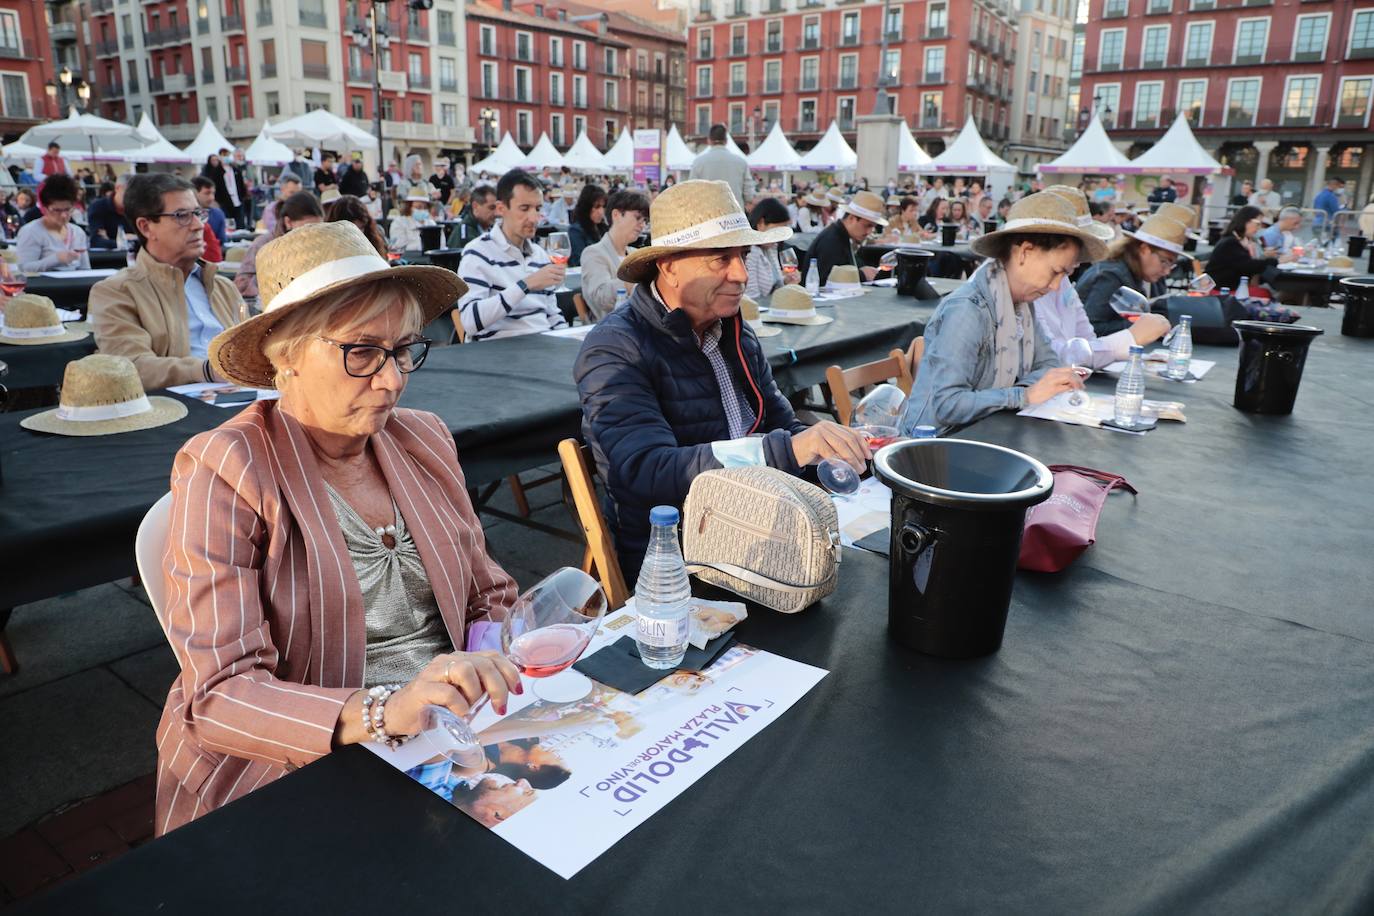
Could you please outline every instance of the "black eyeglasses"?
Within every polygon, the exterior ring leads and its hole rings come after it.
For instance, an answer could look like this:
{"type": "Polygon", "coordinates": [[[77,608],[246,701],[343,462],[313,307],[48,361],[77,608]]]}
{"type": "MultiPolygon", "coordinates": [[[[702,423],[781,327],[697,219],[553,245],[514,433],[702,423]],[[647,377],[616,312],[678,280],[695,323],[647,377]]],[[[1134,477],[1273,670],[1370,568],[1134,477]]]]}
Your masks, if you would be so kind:
{"type": "Polygon", "coordinates": [[[350,377],[369,378],[382,370],[388,358],[394,359],[399,373],[409,374],[422,366],[426,358],[432,341],[424,337],[389,349],[374,344],[342,343],[320,336],[319,340],[337,347],[342,351],[345,370],[350,377]]]}
{"type": "Polygon", "coordinates": [[[171,212],[153,214],[149,218],[155,220],[165,217],[169,217],[175,220],[180,226],[189,228],[195,222],[203,223],[207,216],[208,211],[201,208],[187,210],[183,209],[171,212]]]}

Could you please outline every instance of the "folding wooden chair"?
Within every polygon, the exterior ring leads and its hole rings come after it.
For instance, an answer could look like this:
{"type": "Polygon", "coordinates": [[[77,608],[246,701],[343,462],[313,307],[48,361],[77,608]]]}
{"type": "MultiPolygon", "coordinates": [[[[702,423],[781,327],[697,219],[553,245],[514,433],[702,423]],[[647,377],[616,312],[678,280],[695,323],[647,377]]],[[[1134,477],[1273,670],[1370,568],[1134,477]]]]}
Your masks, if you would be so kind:
{"type": "Polygon", "coordinates": [[[574,438],[561,440],[558,450],[577,519],[581,526],[587,543],[582,566],[583,570],[596,576],[607,596],[609,610],[619,609],[629,599],[629,592],[619,565],[613,542],[598,500],[591,469],[593,461],[589,450],[574,438]]]}
{"type": "Polygon", "coordinates": [[[918,362],[923,351],[923,338],[918,337],[908,351],[893,349],[886,358],[846,369],[834,364],[826,370],[826,378],[835,406],[838,422],[842,425],[850,425],[854,404],[853,393],[880,383],[892,381],[906,394],[910,393],[913,382],[912,361],[918,362]],[[912,350],[918,351],[913,361],[912,350]]]}

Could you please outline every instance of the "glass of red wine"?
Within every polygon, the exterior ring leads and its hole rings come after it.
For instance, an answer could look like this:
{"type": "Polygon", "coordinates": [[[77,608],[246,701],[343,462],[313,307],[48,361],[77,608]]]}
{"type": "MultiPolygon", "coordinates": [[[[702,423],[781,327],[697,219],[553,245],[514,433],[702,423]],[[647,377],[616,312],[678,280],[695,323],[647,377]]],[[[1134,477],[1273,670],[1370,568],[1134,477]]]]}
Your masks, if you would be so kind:
{"type": "MultiPolygon", "coordinates": [[[[574,702],[591,692],[592,682],[579,672],[566,670],[583,654],[607,609],[607,598],[596,580],[578,568],[562,567],[522,594],[499,622],[502,651],[526,677],[534,679],[533,695],[552,703],[574,702]]],[[[466,768],[478,765],[482,753],[481,742],[469,723],[488,702],[486,696],[474,703],[468,713],[461,717],[441,706],[428,706],[422,719],[423,738],[435,752],[466,768]]]]}

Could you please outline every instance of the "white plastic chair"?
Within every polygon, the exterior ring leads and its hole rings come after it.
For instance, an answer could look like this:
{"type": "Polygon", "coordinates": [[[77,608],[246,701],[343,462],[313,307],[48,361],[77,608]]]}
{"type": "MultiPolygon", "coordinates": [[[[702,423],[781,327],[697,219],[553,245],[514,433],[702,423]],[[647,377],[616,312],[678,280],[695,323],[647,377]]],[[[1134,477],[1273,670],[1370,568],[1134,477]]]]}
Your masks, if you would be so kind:
{"type": "Polygon", "coordinates": [[[165,627],[163,608],[166,596],[163,569],[163,560],[169,529],[173,495],[168,491],[146,513],[137,531],[135,543],[136,562],[139,575],[159,623],[165,627]]]}

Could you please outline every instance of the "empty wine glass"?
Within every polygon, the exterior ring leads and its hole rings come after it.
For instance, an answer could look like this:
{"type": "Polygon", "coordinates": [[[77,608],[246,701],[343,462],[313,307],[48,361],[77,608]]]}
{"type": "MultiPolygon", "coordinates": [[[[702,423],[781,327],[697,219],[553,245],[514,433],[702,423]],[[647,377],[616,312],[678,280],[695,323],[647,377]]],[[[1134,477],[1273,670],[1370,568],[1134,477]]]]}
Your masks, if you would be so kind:
{"type": "MultiPolygon", "coordinates": [[[[1093,354],[1091,343],[1086,338],[1076,337],[1070,339],[1065,343],[1062,358],[1081,380],[1086,380],[1092,373],[1091,365],[1093,354]]],[[[1069,406],[1075,408],[1086,407],[1091,401],[1089,395],[1083,389],[1075,389],[1070,392],[1067,401],[1069,406]]]]}
{"type": "MultiPolygon", "coordinates": [[[[548,235],[544,242],[544,247],[552,262],[559,265],[567,265],[571,255],[571,244],[569,234],[565,232],[553,232],[548,235]]],[[[553,292],[569,292],[570,288],[561,282],[558,288],[553,292]]]]}
{"type": "Polygon", "coordinates": [[[1193,278],[1189,285],[1190,290],[1203,293],[1209,292],[1216,288],[1216,284],[1213,278],[1207,273],[1202,273],[1193,278]]]}
{"type": "Polygon", "coordinates": [[[1112,308],[1120,314],[1137,314],[1149,312],[1149,299],[1138,291],[1128,286],[1121,286],[1112,296],[1109,303],[1112,308]]]}
{"type": "MultiPolygon", "coordinates": [[[[593,688],[590,680],[578,672],[566,670],[583,654],[607,609],[607,598],[595,579],[578,569],[567,567],[559,569],[522,594],[500,620],[500,640],[502,650],[524,676],[537,679],[533,694],[551,703],[571,702],[586,696],[593,688]]],[[[469,724],[489,700],[485,696],[474,703],[466,714],[460,717],[444,707],[427,705],[422,716],[423,738],[437,755],[445,756],[460,766],[471,767],[480,764],[481,742],[469,724]]]]}
{"type": "Polygon", "coordinates": [[[825,489],[837,497],[842,499],[857,493],[860,487],[860,473],[844,460],[835,458],[827,458],[820,461],[817,466],[817,478],[825,489]]]}
{"type": "Polygon", "coordinates": [[[874,426],[896,426],[905,407],[907,396],[896,385],[885,383],[876,386],[855,405],[851,418],[850,425],[855,427],[874,426]]]}
{"type": "Polygon", "coordinates": [[[785,245],[779,250],[778,257],[780,266],[785,282],[789,284],[794,283],[798,280],[800,274],[796,250],[785,245]]]}

